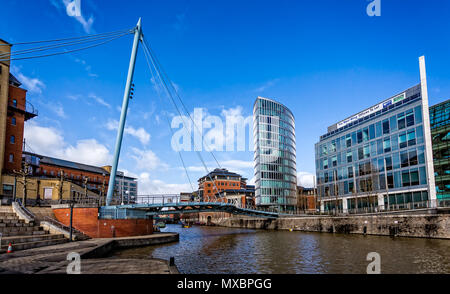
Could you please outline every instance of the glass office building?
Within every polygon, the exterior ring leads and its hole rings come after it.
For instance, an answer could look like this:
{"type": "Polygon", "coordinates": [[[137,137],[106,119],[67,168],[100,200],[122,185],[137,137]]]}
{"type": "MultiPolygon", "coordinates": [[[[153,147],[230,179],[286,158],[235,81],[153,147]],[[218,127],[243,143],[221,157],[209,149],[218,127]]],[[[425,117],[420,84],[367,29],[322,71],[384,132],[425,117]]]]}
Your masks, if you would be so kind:
{"type": "Polygon", "coordinates": [[[411,209],[423,207],[436,206],[436,196],[434,186],[434,177],[427,91],[424,58],[420,57],[421,83],[329,127],[327,133],[320,137],[320,141],[315,144],[317,185],[321,211],[332,211],[336,209],[345,213],[377,211],[389,209],[411,209]]]}
{"type": "Polygon", "coordinates": [[[446,101],[430,107],[430,121],[432,141],[435,178],[437,201],[442,205],[450,205],[450,100],[446,101]]]}
{"type": "Polygon", "coordinates": [[[254,103],[253,116],[254,124],[253,128],[254,134],[254,144],[255,148],[254,159],[256,185],[255,196],[256,205],[261,206],[275,208],[282,211],[291,210],[295,210],[296,200],[296,187],[297,183],[296,170],[296,152],[295,129],[295,121],[292,112],[285,106],[273,100],[266,98],[258,97],[254,103]]]}

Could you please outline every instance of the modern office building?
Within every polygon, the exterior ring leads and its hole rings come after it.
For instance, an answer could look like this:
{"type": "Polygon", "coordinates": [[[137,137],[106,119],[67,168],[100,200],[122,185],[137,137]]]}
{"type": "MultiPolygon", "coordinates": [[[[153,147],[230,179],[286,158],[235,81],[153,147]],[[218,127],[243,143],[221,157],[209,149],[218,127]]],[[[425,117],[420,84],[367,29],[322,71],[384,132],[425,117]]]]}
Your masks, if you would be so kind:
{"type": "Polygon", "coordinates": [[[430,121],[433,151],[434,170],[435,174],[436,196],[439,204],[443,204],[442,202],[447,203],[447,207],[450,203],[450,100],[448,100],[430,107],[429,114],[430,112],[430,121]]]}
{"type": "Polygon", "coordinates": [[[279,210],[295,210],[297,202],[296,189],[297,185],[296,166],[296,155],[295,122],[294,117],[291,111],[282,104],[268,98],[258,97],[254,103],[253,114],[254,126],[253,124],[255,153],[254,154],[255,180],[256,189],[255,194],[256,205],[259,206],[275,208],[279,210]]]}
{"type": "Polygon", "coordinates": [[[390,209],[415,208],[436,205],[436,195],[433,164],[427,87],[424,57],[419,57],[421,83],[394,96],[328,127],[328,132],[320,137],[320,141],[315,145],[317,185],[321,211],[327,211],[334,210],[337,205],[338,210],[343,212],[366,211],[390,209]]]}

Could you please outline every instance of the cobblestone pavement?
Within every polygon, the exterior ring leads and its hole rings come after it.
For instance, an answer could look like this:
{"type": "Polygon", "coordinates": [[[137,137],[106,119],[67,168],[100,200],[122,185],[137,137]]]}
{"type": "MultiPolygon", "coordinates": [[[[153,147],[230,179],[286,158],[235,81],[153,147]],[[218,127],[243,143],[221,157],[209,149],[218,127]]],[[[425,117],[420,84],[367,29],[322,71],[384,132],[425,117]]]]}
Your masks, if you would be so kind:
{"type": "MultiPolygon", "coordinates": [[[[67,255],[72,252],[82,255],[91,251],[112,241],[114,239],[92,239],[85,241],[71,242],[58,245],[43,247],[20,251],[8,254],[0,254],[0,274],[14,273],[35,274],[45,274],[50,273],[61,274],[65,274],[67,266],[71,261],[67,261],[67,255]]],[[[160,274],[175,273],[175,271],[169,267],[167,261],[156,259],[125,259],[103,258],[93,258],[85,259],[81,258],[81,274],[160,274]]],[[[126,238],[116,238],[120,240],[126,238]]]]}

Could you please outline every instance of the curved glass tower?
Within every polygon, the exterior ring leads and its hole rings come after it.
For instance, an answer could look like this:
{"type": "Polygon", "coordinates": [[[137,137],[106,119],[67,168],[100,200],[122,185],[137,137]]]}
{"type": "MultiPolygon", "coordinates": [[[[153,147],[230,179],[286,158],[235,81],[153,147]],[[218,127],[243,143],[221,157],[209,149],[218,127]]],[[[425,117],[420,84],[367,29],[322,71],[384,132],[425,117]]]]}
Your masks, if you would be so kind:
{"type": "Polygon", "coordinates": [[[273,100],[266,98],[258,97],[254,103],[253,114],[254,127],[253,125],[255,151],[254,155],[255,177],[256,192],[255,190],[256,205],[261,206],[277,208],[282,211],[287,210],[293,210],[296,205],[296,187],[297,183],[296,168],[296,152],[295,129],[295,121],[292,112],[285,106],[273,100]]]}

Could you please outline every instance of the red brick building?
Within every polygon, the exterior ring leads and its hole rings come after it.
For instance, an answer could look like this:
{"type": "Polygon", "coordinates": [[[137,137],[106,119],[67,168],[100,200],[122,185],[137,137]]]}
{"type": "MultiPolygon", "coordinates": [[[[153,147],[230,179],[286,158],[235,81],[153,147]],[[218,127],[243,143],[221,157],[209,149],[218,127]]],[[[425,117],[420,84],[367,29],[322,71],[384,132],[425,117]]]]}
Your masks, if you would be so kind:
{"type": "Polygon", "coordinates": [[[9,84],[6,128],[4,162],[3,173],[10,173],[15,170],[17,171],[21,170],[23,141],[24,133],[24,125],[26,121],[38,115],[37,112],[31,104],[26,101],[26,96],[27,90],[20,87],[21,83],[10,73],[9,80],[9,84]]]}
{"type": "Polygon", "coordinates": [[[223,201],[214,196],[219,192],[226,190],[240,190],[246,188],[246,181],[247,179],[236,173],[230,172],[226,169],[221,169],[217,168],[211,172],[206,175],[202,177],[198,180],[199,190],[198,188],[200,200],[208,202],[213,201],[223,201]]]}

